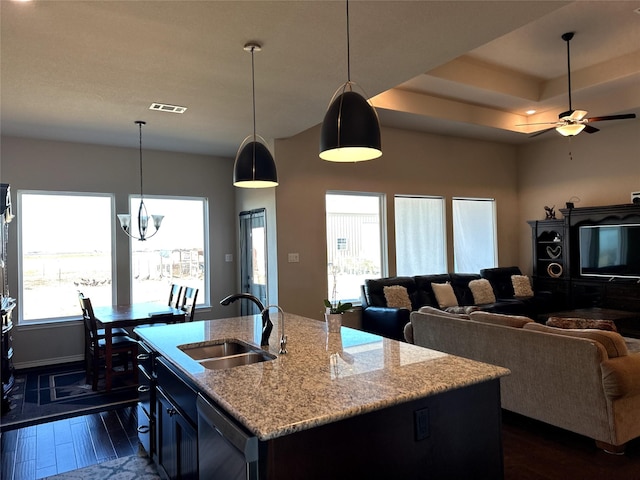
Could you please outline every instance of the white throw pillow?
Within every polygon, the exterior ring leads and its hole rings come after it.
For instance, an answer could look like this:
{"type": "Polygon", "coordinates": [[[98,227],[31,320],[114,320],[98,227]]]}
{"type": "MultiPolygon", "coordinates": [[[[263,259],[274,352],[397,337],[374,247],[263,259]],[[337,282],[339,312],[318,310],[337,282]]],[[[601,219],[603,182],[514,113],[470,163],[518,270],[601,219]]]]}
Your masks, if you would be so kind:
{"type": "Polygon", "coordinates": [[[479,305],[495,303],[496,301],[495,295],[491,286],[490,282],[486,279],[479,279],[469,282],[469,287],[472,293],[474,300],[474,304],[479,305]]]}
{"type": "Polygon", "coordinates": [[[383,290],[386,302],[388,307],[397,308],[404,308],[410,311],[412,310],[411,302],[406,288],[402,286],[395,285],[393,286],[384,286],[383,290]]]}
{"type": "Polygon", "coordinates": [[[449,307],[458,306],[458,302],[450,282],[443,283],[445,284],[433,283],[431,284],[433,291],[439,306],[442,309],[449,307]]]}
{"type": "Polygon", "coordinates": [[[514,289],[514,297],[533,297],[534,293],[532,289],[529,277],[525,275],[511,275],[512,284],[514,289]]]}

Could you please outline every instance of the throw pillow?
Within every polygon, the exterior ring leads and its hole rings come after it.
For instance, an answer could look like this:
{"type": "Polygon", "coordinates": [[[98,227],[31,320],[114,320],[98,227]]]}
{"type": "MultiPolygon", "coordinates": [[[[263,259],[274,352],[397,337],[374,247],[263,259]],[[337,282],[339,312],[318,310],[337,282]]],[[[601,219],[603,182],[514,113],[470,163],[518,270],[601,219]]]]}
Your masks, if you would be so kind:
{"type": "Polygon", "coordinates": [[[463,312],[461,313],[454,313],[452,310],[465,307],[448,307],[443,310],[436,307],[428,306],[423,306],[417,311],[420,313],[435,315],[443,317],[448,317],[463,318],[468,319],[469,315],[463,312]]]}
{"type": "Polygon", "coordinates": [[[487,279],[477,279],[469,282],[469,287],[472,293],[475,305],[478,305],[494,303],[496,302],[496,298],[490,283],[487,279]]]}
{"type": "Polygon", "coordinates": [[[533,321],[532,319],[522,316],[501,314],[481,311],[471,312],[470,319],[472,320],[485,323],[500,325],[517,328],[521,328],[525,325],[533,321]]]}
{"type": "Polygon", "coordinates": [[[444,311],[448,313],[466,315],[468,315],[473,312],[480,309],[480,307],[472,305],[473,306],[459,306],[447,307],[444,311]]]}
{"type": "Polygon", "coordinates": [[[408,295],[406,287],[395,285],[393,286],[384,286],[383,290],[387,305],[387,307],[396,308],[404,308],[410,311],[412,310],[411,302],[408,295]]]}
{"type": "Polygon", "coordinates": [[[458,302],[452,287],[450,283],[448,282],[442,284],[436,283],[432,283],[431,285],[437,301],[440,308],[444,309],[445,308],[454,306],[458,306],[458,302]]]}
{"type": "Polygon", "coordinates": [[[534,293],[532,289],[529,277],[525,275],[512,275],[511,279],[515,297],[533,297],[534,293]]]}
{"type": "Polygon", "coordinates": [[[579,318],[549,317],[545,324],[548,326],[570,329],[596,329],[617,332],[617,329],[614,322],[610,320],[598,320],[579,318]]]}
{"type": "Polygon", "coordinates": [[[615,332],[606,331],[591,329],[565,329],[543,325],[535,322],[529,322],[522,329],[568,336],[572,336],[594,340],[601,344],[604,348],[609,358],[623,357],[628,355],[627,347],[623,337],[619,334],[615,332]]]}

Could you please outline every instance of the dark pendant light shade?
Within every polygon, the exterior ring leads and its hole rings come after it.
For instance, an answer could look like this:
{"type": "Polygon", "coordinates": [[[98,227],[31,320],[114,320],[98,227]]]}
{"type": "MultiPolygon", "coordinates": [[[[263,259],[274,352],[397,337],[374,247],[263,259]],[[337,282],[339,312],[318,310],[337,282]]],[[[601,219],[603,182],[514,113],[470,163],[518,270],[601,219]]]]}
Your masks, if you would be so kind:
{"type": "Polygon", "coordinates": [[[347,81],[336,92],[332,98],[322,124],[319,155],[321,159],[334,162],[357,162],[375,159],[382,155],[379,119],[373,106],[362,95],[352,90],[356,83],[351,81],[349,15],[349,0],[346,4],[347,62],[347,81]]]}
{"type": "Polygon", "coordinates": [[[269,150],[263,138],[256,134],[255,80],[254,65],[254,51],[261,51],[261,45],[254,43],[248,43],[244,46],[244,50],[251,53],[252,77],[253,134],[246,137],[240,146],[237,153],[234,166],[233,181],[234,186],[245,188],[263,188],[274,187],[278,185],[277,171],[274,159],[269,150]]]}
{"type": "Polygon", "coordinates": [[[277,172],[275,162],[268,148],[256,138],[249,136],[243,142],[240,147],[237,154],[234,167],[233,180],[234,186],[248,188],[264,188],[278,186],[277,172]]]}
{"type": "Polygon", "coordinates": [[[346,91],[346,83],[340,94],[333,100],[328,109],[323,120],[320,141],[320,158],[328,161],[339,162],[354,162],[370,160],[381,156],[381,138],[379,122],[376,111],[363,96],[356,92],[350,90],[346,91]]]}

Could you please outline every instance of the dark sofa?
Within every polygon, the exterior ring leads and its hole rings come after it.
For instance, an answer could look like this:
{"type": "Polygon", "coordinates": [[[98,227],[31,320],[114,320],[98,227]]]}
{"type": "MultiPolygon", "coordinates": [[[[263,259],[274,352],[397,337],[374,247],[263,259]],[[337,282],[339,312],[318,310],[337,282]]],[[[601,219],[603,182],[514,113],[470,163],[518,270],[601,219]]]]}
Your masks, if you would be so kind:
{"type": "Polygon", "coordinates": [[[473,280],[485,278],[490,282],[497,302],[475,306],[479,309],[491,312],[526,316],[535,319],[538,314],[550,311],[554,306],[549,292],[535,292],[535,296],[525,298],[515,297],[511,279],[511,275],[522,275],[519,267],[497,267],[499,268],[483,269],[480,274],[470,273],[458,273],[391,277],[365,280],[365,284],[361,286],[362,318],[362,326],[363,330],[390,338],[404,340],[403,328],[409,321],[410,312],[418,310],[422,306],[438,307],[431,283],[450,283],[460,306],[474,306],[474,299],[468,283],[473,280]],[[388,307],[384,292],[384,286],[405,286],[411,303],[411,309],[388,307]]]}

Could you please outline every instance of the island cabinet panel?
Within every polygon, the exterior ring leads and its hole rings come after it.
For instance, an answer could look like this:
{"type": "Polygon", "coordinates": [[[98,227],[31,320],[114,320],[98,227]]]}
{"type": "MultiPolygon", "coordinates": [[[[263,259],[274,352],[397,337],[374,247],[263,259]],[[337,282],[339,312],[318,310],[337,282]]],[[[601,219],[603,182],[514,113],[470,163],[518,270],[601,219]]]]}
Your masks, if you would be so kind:
{"type": "Polygon", "coordinates": [[[198,480],[198,445],[197,422],[191,415],[195,410],[195,399],[197,394],[163,363],[162,359],[158,359],[156,367],[158,383],[155,396],[156,402],[156,463],[160,473],[164,478],[173,479],[198,480]]]}
{"type": "Polygon", "coordinates": [[[501,414],[499,399],[499,381],[495,380],[447,392],[271,440],[261,445],[259,479],[359,479],[450,479],[503,479],[503,458],[501,444],[501,414]]]}

